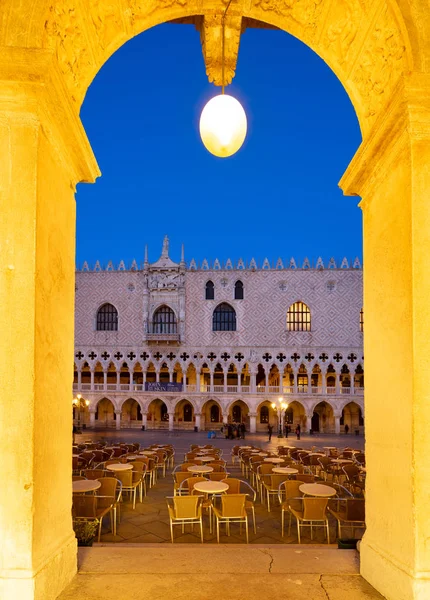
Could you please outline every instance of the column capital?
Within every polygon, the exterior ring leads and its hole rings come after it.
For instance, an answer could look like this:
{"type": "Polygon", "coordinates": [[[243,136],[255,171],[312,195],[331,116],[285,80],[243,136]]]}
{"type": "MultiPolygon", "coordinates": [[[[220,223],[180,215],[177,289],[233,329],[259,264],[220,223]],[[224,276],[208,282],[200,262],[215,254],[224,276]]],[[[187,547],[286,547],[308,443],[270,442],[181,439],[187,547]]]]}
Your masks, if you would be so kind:
{"type": "Polygon", "coordinates": [[[93,183],[100,174],[99,168],[78,113],[76,104],[74,103],[66,86],[54,52],[49,49],[2,47],[0,51],[0,115],[13,115],[23,121],[33,121],[41,124],[43,131],[55,150],[64,168],[69,172],[73,188],[80,182],[93,183]]]}
{"type": "MultiPolygon", "coordinates": [[[[430,74],[424,73],[412,73],[408,75],[402,75],[392,92],[390,101],[384,111],[380,113],[373,126],[364,139],[339,183],[345,195],[353,195],[364,196],[377,188],[380,182],[398,162],[400,156],[405,149],[409,151],[409,140],[430,140],[430,74]]],[[[359,204],[363,206],[363,201],[359,204]]]]}

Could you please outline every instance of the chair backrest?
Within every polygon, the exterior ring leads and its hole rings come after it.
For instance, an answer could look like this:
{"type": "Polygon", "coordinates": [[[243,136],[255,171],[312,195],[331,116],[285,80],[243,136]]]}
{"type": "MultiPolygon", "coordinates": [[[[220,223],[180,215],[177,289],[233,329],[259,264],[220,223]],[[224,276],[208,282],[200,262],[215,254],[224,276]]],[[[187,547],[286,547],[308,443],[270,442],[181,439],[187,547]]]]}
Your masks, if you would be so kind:
{"type": "Polygon", "coordinates": [[[228,484],[229,486],[228,490],[225,492],[228,494],[236,494],[240,493],[241,480],[236,478],[228,478],[228,479],[224,477],[221,481],[228,484]]]}
{"type": "Polygon", "coordinates": [[[246,515],[245,508],[245,503],[247,495],[238,493],[240,494],[229,494],[221,496],[221,513],[223,517],[227,517],[231,518],[238,517],[242,517],[246,515]]]}
{"type": "Polygon", "coordinates": [[[296,475],[296,480],[297,480],[303,483],[313,483],[315,480],[315,476],[310,474],[299,473],[297,474],[296,475]]]}
{"type": "Polygon", "coordinates": [[[360,453],[356,453],[354,457],[355,460],[362,465],[365,465],[365,454],[361,452],[360,453]]]}
{"type": "MultiPolygon", "coordinates": [[[[228,474],[224,471],[226,470],[221,470],[223,471],[217,472],[215,471],[211,473],[208,473],[209,480],[214,481],[222,481],[228,477],[228,474]]],[[[229,479],[227,483],[231,482],[230,481],[229,479]]]]}
{"type": "Polygon", "coordinates": [[[139,455],[138,458],[133,462],[139,462],[146,465],[148,467],[149,467],[149,463],[150,459],[147,457],[139,455]]]}
{"type": "Polygon", "coordinates": [[[96,491],[97,503],[97,508],[104,507],[102,508],[112,505],[116,501],[117,497],[117,491],[119,484],[120,486],[119,480],[113,477],[104,477],[100,479],[101,487],[96,491]]]}
{"type": "Polygon", "coordinates": [[[221,472],[225,473],[226,470],[225,465],[211,462],[210,465],[210,467],[212,467],[214,472],[220,473],[221,472]]]}
{"type": "Polygon", "coordinates": [[[345,465],[341,468],[347,477],[348,480],[352,480],[358,476],[359,472],[359,468],[355,465],[345,465]]]}
{"type": "Polygon", "coordinates": [[[194,476],[189,472],[179,471],[178,471],[173,474],[175,483],[178,486],[184,481],[194,476]]]}
{"type": "Polygon", "coordinates": [[[195,494],[200,494],[202,493],[195,490],[194,489],[194,485],[197,483],[206,481],[208,480],[204,477],[198,476],[194,476],[192,477],[187,479],[181,484],[182,488],[187,487],[190,495],[195,494]]]}
{"type": "Polygon", "coordinates": [[[175,517],[179,519],[196,519],[201,516],[201,512],[202,496],[193,495],[188,496],[177,496],[173,498],[175,517]]]}
{"type": "Polygon", "coordinates": [[[301,497],[303,494],[299,489],[303,482],[296,480],[287,480],[282,483],[281,491],[284,491],[287,500],[291,498],[301,497]]]}
{"type": "Polygon", "coordinates": [[[278,490],[279,487],[281,483],[282,483],[288,479],[288,475],[284,474],[276,474],[272,473],[270,476],[270,488],[278,490]]]}
{"type": "Polygon", "coordinates": [[[102,469],[87,469],[85,472],[85,477],[88,479],[94,480],[105,477],[104,476],[104,470],[102,469]]]}
{"type": "Polygon", "coordinates": [[[188,467],[191,466],[196,465],[196,462],[194,461],[192,462],[186,462],[181,465],[180,468],[181,471],[187,471],[188,467]]]}
{"type": "Polygon", "coordinates": [[[303,518],[305,520],[324,520],[326,517],[326,510],[328,502],[328,498],[322,498],[304,497],[303,500],[304,511],[303,518]]]}
{"type": "Polygon", "coordinates": [[[346,521],[358,521],[365,522],[365,503],[364,499],[352,498],[351,499],[347,499],[346,504],[346,521]]]}
{"type": "Polygon", "coordinates": [[[77,481],[86,479],[86,477],[78,475],[73,475],[72,477],[72,481],[77,481]]]}
{"type": "Polygon", "coordinates": [[[257,470],[258,474],[262,475],[271,473],[273,469],[273,464],[269,463],[265,463],[263,462],[262,464],[258,466],[257,470]]]}
{"type": "Polygon", "coordinates": [[[72,470],[74,471],[78,469],[79,465],[79,459],[76,455],[76,457],[72,457],[72,470]]]}
{"type": "Polygon", "coordinates": [[[147,465],[144,463],[140,461],[135,461],[131,463],[133,468],[133,471],[137,472],[142,473],[146,472],[147,468],[147,465]]]}
{"type": "Polygon", "coordinates": [[[128,470],[126,471],[119,471],[115,473],[116,478],[120,481],[124,487],[129,487],[132,485],[133,479],[133,472],[132,470],[128,470]]]}
{"type": "Polygon", "coordinates": [[[96,518],[96,509],[97,497],[94,495],[73,495],[73,500],[72,513],[73,517],[90,518],[96,518]]]}

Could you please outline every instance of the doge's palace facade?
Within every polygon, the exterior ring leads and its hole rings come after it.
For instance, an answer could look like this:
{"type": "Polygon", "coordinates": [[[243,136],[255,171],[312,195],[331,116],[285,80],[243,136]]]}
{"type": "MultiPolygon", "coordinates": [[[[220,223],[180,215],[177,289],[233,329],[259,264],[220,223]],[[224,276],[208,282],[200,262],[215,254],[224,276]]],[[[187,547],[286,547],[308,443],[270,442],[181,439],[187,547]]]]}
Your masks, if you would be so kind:
{"type": "Polygon", "coordinates": [[[75,423],[93,427],[169,429],[216,429],[229,422],[244,422],[249,432],[265,431],[269,422],[276,427],[280,415],[283,423],[323,432],[338,432],[347,424],[351,430],[362,430],[364,382],[363,355],[362,268],[357,258],[351,265],[345,258],[338,266],[333,258],[325,265],[321,258],[312,266],[307,259],[299,266],[292,258],[287,265],[280,259],[271,265],[267,259],[259,266],[255,261],[221,264],[217,259],[211,265],[205,260],[199,265],[193,260],[186,265],[183,249],[180,263],[173,262],[169,256],[169,242],[166,236],[159,261],[148,263],[146,250],[143,266],[110,263],[103,269],[98,262],[91,271],[86,262],[76,274],[76,305],[74,394],[80,394],[90,404],[79,413],[75,408],[75,423]],[[281,415],[271,406],[281,398],[289,406],[281,415]]]}

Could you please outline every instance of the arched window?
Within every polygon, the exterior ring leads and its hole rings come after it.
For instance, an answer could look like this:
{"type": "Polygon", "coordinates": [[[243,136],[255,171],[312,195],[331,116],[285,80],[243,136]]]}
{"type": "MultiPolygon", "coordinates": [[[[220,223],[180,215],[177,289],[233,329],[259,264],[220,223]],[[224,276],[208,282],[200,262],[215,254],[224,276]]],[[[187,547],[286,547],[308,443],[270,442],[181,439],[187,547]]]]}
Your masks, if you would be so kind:
{"type": "Polygon", "coordinates": [[[177,334],[177,327],[176,318],[174,313],[172,309],[165,305],[163,305],[154,313],[153,320],[153,333],[158,334],[177,334]]]}
{"type": "Polygon", "coordinates": [[[205,299],[208,300],[214,300],[215,293],[214,292],[214,284],[212,281],[208,281],[206,284],[205,291],[205,299]]]}
{"type": "Polygon", "coordinates": [[[237,423],[241,423],[242,421],[242,413],[241,406],[237,405],[235,405],[232,410],[232,414],[233,422],[237,423]]]}
{"type": "Polygon", "coordinates": [[[96,326],[96,331],[118,331],[118,313],[116,309],[112,304],[107,303],[100,307],[97,313],[96,326]]]}
{"type": "Polygon", "coordinates": [[[188,403],[184,405],[183,412],[183,418],[184,422],[191,422],[192,420],[192,405],[189,403],[188,403]]]}
{"type": "Polygon", "coordinates": [[[237,281],[235,284],[234,297],[236,300],[240,300],[244,299],[244,287],[242,282],[241,281],[237,281]]]}
{"type": "Polygon", "coordinates": [[[269,410],[268,406],[264,405],[263,405],[260,410],[260,423],[265,424],[269,423],[269,410]]]}
{"type": "Polygon", "coordinates": [[[213,331],[236,331],[236,314],[234,310],[230,305],[226,303],[221,303],[215,310],[213,314],[213,331]]]}
{"type": "Polygon", "coordinates": [[[160,409],[160,413],[161,421],[168,421],[169,419],[168,410],[166,405],[163,401],[160,409]]]}
{"type": "Polygon", "coordinates": [[[289,307],[287,314],[287,331],[311,331],[311,315],[310,310],[306,304],[302,302],[296,302],[289,307]]]}
{"type": "Polygon", "coordinates": [[[363,332],[364,330],[364,315],[363,308],[361,308],[360,313],[360,332],[363,332]]]}
{"type": "Polygon", "coordinates": [[[215,404],[211,406],[210,411],[210,421],[213,423],[218,423],[220,419],[219,418],[220,413],[218,405],[215,404]]]}

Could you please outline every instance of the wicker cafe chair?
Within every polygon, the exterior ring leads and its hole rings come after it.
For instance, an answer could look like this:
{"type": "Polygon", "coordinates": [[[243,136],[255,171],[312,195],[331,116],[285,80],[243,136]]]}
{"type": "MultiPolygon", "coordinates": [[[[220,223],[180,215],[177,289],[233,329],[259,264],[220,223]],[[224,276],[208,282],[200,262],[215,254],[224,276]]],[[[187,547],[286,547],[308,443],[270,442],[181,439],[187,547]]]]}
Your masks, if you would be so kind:
{"type": "Polygon", "coordinates": [[[113,534],[116,535],[117,515],[117,508],[121,497],[122,489],[122,485],[120,481],[114,477],[103,477],[99,480],[102,486],[96,491],[97,503],[97,508],[99,509],[111,507],[113,515],[113,534]]]}
{"type": "Polygon", "coordinates": [[[120,471],[116,472],[116,477],[122,484],[122,492],[129,492],[130,496],[133,500],[133,509],[135,509],[136,501],[137,488],[138,488],[140,484],[139,480],[133,479],[133,470],[126,471],[120,471]]]}
{"type": "Polygon", "coordinates": [[[297,519],[298,542],[301,543],[300,527],[311,527],[311,541],[313,538],[313,529],[314,523],[323,523],[325,527],[328,545],[330,543],[329,534],[329,526],[327,514],[327,510],[328,498],[303,497],[301,499],[303,503],[303,510],[298,510],[294,508],[292,503],[289,504],[289,509],[292,514],[297,519]]]}
{"type": "Polygon", "coordinates": [[[147,470],[147,465],[140,461],[136,461],[132,463],[133,469],[132,473],[133,475],[133,482],[139,481],[139,490],[140,502],[142,503],[143,499],[142,496],[147,494],[146,480],[147,470]]]}
{"type": "Polygon", "coordinates": [[[226,494],[219,497],[221,504],[218,508],[213,502],[213,512],[216,519],[217,531],[217,541],[219,544],[219,529],[220,523],[226,523],[227,535],[230,535],[230,523],[245,523],[246,537],[247,544],[249,543],[248,526],[248,518],[245,507],[246,498],[246,494],[226,494]]]}
{"type": "Polygon", "coordinates": [[[364,498],[345,498],[341,503],[343,506],[337,511],[329,506],[328,509],[331,514],[336,518],[338,525],[338,537],[341,538],[341,531],[342,527],[347,527],[352,529],[352,537],[354,537],[355,530],[356,528],[365,529],[365,502],[364,498]]]}
{"type": "Polygon", "coordinates": [[[189,523],[193,526],[197,522],[200,526],[200,531],[201,541],[203,544],[202,505],[203,496],[190,495],[186,496],[166,497],[169,515],[171,538],[172,543],[174,542],[173,529],[174,525],[182,525],[182,533],[184,533],[186,524],[189,523]]]}
{"type": "Polygon", "coordinates": [[[281,506],[281,536],[284,537],[284,513],[289,512],[289,526],[288,535],[290,535],[291,529],[291,518],[292,514],[290,508],[290,506],[297,510],[301,510],[302,507],[301,500],[302,493],[299,488],[302,484],[302,481],[292,480],[287,480],[280,484],[278,492],[279,501],[281,506]]]}
{"type": "Polygon", "coordinates": [[[173,473],[174,483],[174,496],[179,495],[183,495],[188,493],[188,488],[181,487],[182,482],[189,478],[193,477],[193,474],[189,472],[177,471],[173,473]]]}
{"type": "Polygon", "coordinates": [[[222,480],[222,482],[228,484],[229,486],[228,490],[224,493],[229,494],[236,494],[245,493],[247,496],[245,503],[245,509],[252,512],[253,520],[253,525],[254,533],[256,533],[256,529],[255,510],[254,504],[256,500],[257,494],[256,492],[247,481],[242,480],[235,478],[227,478],[222,480]]]}
{"type": "Polygon", "coordinates": [[[101,530],[103,519],[106,514],[110,513],[111,517],[111,529],[114,534],[114,528],[112,508],[112,505],[99,507],[97,505],[98,500],[96,495],[74,495],[73,500],[72,515],[74,521],[95,521],[98,525],[98,541],[100,541],[101,530]]]}
{"type": "Polygon", "coordinates": [[[267,497],[267,504],[268,512],[270,512],[270,496],[279,496],[279,487],[282,483],[288,479],[288,475],[284,474],[279,474],[271,473],[269,477],[268,477],[263,480],[263,484],[267,497]]]}
{"type": "Polygon", "coordinates": [[[84,471],[85,478],[93,480],[99,479],[104,477],[109,471],[106,472],[104,469],[95,468],[97,469],[88,469],[84,471]]]}

